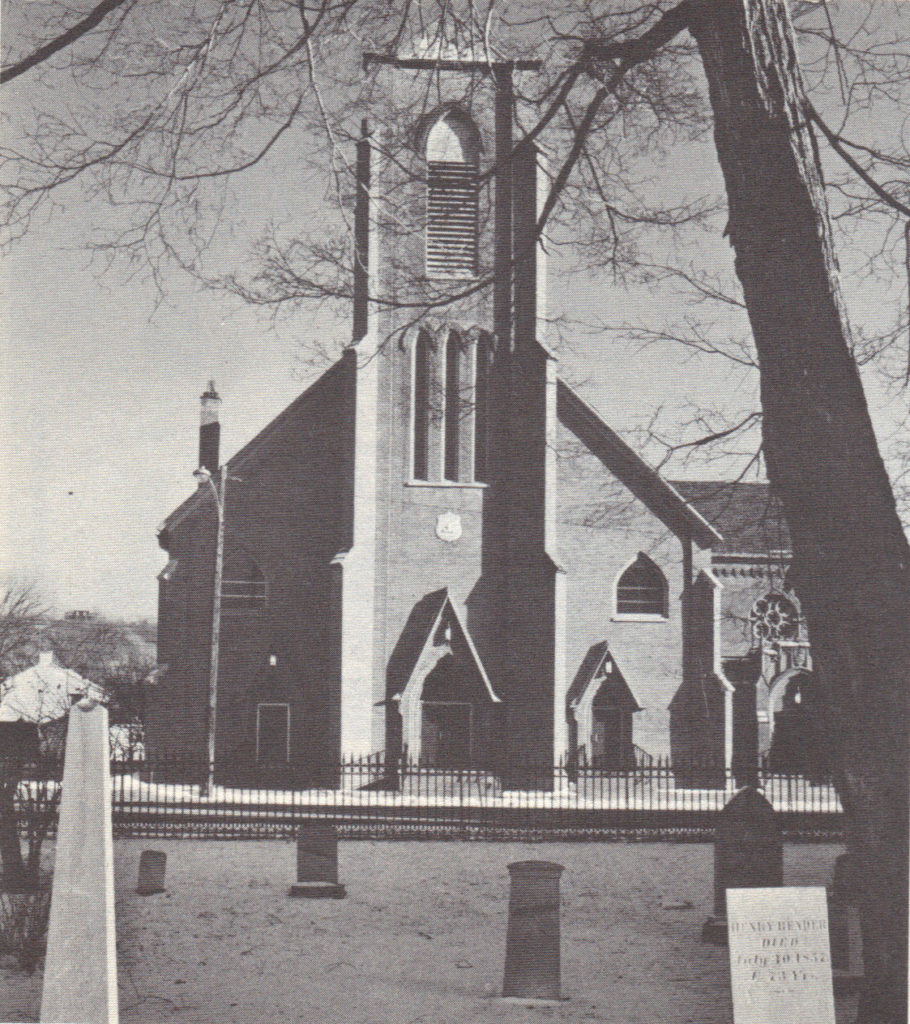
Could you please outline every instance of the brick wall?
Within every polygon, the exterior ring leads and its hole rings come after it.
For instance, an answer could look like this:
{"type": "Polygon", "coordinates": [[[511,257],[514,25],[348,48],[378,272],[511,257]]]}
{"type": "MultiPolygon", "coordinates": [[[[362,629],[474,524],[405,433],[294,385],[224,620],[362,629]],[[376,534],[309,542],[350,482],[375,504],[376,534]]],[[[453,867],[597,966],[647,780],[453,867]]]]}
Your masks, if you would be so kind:
{"type": "MultiPolygon", "coordinates": [[[[225,522],[225,560],[237,549],[248,551],[266,577],[268,598],[265,609],[239,612],[224,608],[221,626],[217,743],[218,761],[255,756],[255,714],[258,701],[290,703],[291,760],[302,762],[337,757],[337,674],[329,563],[348,540],[348,517],[343,500],[350,461],[345,369],[340,363],[300,398],[256,458],[231,469],[227,487],[225,522]]],[[[169,554],[178,564],[170,582],[162,583],[159,649],[168,669],[152,700],[148,740],[152,751],[197,755],[204,751],[211,622],[211,590],[216,522],[212,502],[204,493],[198,507],[169,532],[169,554]]]]}
{"type": "MultiPolygon", "coordinates": [[[[683,559],[681,542],[565,428],[560,426],[558,494],[559,557],[566,570],[567,609],[566,672],[571,683],[591,645],[607,639],[614,658],[642,710],[633,716],[633,742],[654,756],[669,754],[669,704],[681,683],[683,659],[682,622],[683,559]],[[619,575],[642,552],[662,570],[668,584],[668,614],[666,619],[631,621],[616,616],[615,585],[619,575]]],[[[707,559],[706,553],[698,554],[699,563],[707,559]]]]}

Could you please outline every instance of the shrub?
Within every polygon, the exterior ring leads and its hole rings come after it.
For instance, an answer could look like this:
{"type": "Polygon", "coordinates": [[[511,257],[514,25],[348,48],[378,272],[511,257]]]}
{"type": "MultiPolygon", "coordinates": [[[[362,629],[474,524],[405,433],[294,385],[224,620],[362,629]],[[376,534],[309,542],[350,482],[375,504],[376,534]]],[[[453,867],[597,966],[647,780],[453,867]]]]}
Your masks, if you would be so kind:
{"type": "Polygon", "coordinates": [[[42,888],[33,892],[23,893],[0,893],[0,955],[12,955],[21,969],[29,974],[33,973],[45,952],[51,900],[51,894],[49,888],[42,888]]]}

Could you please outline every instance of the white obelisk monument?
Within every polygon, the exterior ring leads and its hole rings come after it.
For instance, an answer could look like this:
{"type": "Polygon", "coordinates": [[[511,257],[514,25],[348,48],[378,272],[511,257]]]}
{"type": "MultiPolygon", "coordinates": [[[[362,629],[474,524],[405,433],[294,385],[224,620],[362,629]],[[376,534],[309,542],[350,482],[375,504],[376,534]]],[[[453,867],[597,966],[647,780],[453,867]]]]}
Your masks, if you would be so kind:
{"type": "Polygon", "coordinates": [[[88,698],[70,708],[54,869],[51,905],[40,1017],[42,1024],[118,1024],[118,1010],[110,772],[107,710],[88,698]]]}

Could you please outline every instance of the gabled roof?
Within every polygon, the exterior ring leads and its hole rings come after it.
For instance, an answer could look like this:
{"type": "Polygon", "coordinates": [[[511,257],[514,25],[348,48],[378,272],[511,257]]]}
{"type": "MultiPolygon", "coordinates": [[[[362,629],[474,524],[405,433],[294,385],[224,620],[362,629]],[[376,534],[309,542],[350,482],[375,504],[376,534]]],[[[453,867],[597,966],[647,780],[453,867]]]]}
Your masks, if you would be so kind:
{"type": "Polygon", "coordinates": [[[567,693],[567,705],[571,708],[577,705],[593,682],[601,681],[595,698],[600,697],[607,698],[610,704],[623,711],[634,712],[642,710],[611,654],[607,641],[601,641],[589,649],[567,693]]]}
{"type": "Polygon", "coordinates": [[[448,593],[448,588],[442,588],[425,596],[414,607],[389,660],[387,672],[387,695],[391,698],[399,697],[403,692],[423,655],[433,644],[440,627],[446,619],[458,630],[491,700],[496,703],[501,702],[494,690],[471,637],[448,593]]]}
{"type": "Polygon", "coordinates": [[[781,504],[771,492],[768,484],[760,482],[722,481],[678,481],[673,484],[677,491],[711,523],[723,537],[723,544],[715,551],[725,554],[755,554],[765,557],[779,553],[789,553],[791,545],[788,529],[781,504]]]}
{"type": "Polygon", "coordinates": [[[8,678],[5,683],[3,696],[0,702],[0,722],[23,721],[41,724],[65,717],[74,699],[90,693],[97,700],[102,692],[100,688],[75,672],[60,665],[51,652],[42,652],[39,657],[38,663],[8,678]]]}
{"type": "MultiPolygon", "coordinates": [[[[339,374],[344,360],[343,355],[308,387],[227,462],[228,472],[235,473],[249,469],[270,452],[287,424],[302,412],[305,407],[325,384],[339,374]]],[[[198,508],[202,502],[210,500],[197,489],[163,520],[157,531],[160,538],[187,516],[198,508]]]]}
{"type": "Polygon", "coordinates": [[[667,528],[680,537],[690,536],[702,548],[714,547],[723,540],[720,532],[669,483],[652,468],[602,420],[595,410],[585,403],[561,378],[557,385],[557,410],[559,418],[636,498],[643,502],[667,528]]]}

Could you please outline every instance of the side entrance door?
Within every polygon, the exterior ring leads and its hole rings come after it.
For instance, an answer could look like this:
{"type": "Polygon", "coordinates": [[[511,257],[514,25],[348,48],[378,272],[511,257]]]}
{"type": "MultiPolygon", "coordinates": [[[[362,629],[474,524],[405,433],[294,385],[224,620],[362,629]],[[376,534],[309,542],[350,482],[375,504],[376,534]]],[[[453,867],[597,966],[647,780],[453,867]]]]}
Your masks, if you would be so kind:
{"type": "Polygon", "coordinates": [[[422,708],[421,760],[428,765],[443,768],[464,768],[470,765],[472,754],[472,705],[466,702],[424,701],[422,708]]]}

